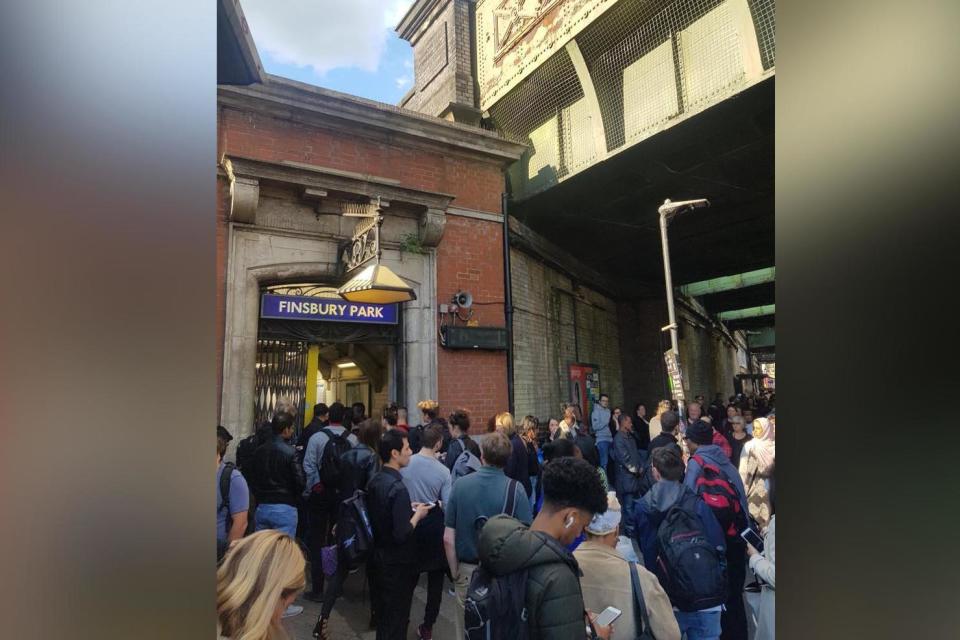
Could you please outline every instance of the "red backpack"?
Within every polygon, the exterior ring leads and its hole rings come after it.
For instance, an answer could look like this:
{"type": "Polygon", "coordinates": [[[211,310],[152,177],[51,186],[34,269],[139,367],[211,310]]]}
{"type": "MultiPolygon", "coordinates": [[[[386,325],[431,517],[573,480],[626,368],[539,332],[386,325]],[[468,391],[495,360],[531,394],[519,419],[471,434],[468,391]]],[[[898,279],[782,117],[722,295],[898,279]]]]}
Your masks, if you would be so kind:
{"type": "Polygon", "coordinates": [[[700,466],[702,471],[696,482],[696,492],[713,511],[721,527],[728,537],[734,537],[747,527],[747,519],[741,507],[738,490],[731,484],[716,465],[707,463],[703,457],[694,454],[693,458],[700,466]]]}

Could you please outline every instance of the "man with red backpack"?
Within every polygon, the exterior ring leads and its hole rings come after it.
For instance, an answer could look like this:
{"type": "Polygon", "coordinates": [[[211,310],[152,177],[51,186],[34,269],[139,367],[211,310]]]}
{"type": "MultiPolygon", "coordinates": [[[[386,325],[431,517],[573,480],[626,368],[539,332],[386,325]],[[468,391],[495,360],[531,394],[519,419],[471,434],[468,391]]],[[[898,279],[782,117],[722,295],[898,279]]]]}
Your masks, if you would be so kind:
{"type": "Polygon", "coordinates": [[[713,442],[714,428],[701,421],[689,425],[684,437],[690,453],[684,484],[698,494],[713,511],[724,532],[726,540],[726,556],[729,585],[728,597],[721,621],[723,631],[721,640],[747,640],[747,624],[743,598],[743,589],[746,578],[746,543],[739,535],[748,525],[748,510],[745,490],[740,475],[725,452],[713,442]]]}
{"type": "Polygon", "coordinates": [[[722,609],[729,592],[726,569],[725,536],[712,510],[695,492],[682,483],[684,470],[680,450],[674,447],[658,447],[651,452],[652,473],[656,481],[652,488],[636,503],[633,518],[634,533],[646,567],[656,574],[671,602],[680,630],[688,640],[715,640],[720,636],[722,609]]]}

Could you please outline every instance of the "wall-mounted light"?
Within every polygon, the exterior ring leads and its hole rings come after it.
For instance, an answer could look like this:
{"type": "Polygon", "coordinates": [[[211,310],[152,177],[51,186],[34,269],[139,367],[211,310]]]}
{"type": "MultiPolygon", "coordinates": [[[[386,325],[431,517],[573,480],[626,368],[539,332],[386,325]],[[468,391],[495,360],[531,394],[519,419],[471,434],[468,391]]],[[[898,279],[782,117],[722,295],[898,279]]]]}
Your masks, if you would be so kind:
{"type": "Polygon", "coordinates": [[[339,368],[348,368],[355,367],[357,366],[355,362],[351,361],[347,361],[345,362],[341,362],[336,365],[339,368]]]}

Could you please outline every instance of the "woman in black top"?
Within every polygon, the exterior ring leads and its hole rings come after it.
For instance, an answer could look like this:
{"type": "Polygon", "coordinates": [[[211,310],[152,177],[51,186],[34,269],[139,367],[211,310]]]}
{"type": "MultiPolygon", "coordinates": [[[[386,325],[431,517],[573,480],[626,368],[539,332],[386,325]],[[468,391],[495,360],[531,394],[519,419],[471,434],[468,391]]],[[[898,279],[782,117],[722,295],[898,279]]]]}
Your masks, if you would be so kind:
{"type": "Polygon", "coordinates": [[[634,428],[632,433],[637,441],[638,448],[644,450],[648,450],[650,442],[650,430],[649,421],[646,417],[646,409],[644,403],[636,403],[633,419],[634,428]]]}
{"type": "Polygon", "coordinates": [[[731,458],[731,462],[735,468],[739,468],[741,454],[744,446],[753,437],[745,429],[745,422],[742,416],[736,415],[728,420],[732,430],[725,436],[730,443],[732,451],[731,458]]]}

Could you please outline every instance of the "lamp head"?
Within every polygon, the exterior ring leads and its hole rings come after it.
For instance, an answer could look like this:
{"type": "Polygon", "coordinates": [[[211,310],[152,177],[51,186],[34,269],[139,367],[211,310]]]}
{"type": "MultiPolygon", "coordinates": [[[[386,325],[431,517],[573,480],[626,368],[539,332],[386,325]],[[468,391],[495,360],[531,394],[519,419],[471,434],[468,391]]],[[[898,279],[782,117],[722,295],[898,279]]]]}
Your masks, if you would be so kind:
{"type": "Polygon", "coordinates": [[[683,201],[673,202],[669,199],[665,200],[663,205],[658,208],[660,215],[668,218],[689,209],[701,208],[710,206],[710,202],[706,199],[702,199],[687,200],[683,201]]]}

